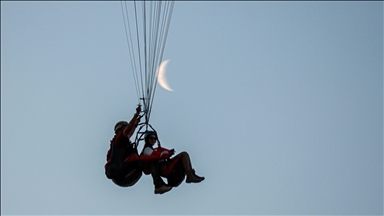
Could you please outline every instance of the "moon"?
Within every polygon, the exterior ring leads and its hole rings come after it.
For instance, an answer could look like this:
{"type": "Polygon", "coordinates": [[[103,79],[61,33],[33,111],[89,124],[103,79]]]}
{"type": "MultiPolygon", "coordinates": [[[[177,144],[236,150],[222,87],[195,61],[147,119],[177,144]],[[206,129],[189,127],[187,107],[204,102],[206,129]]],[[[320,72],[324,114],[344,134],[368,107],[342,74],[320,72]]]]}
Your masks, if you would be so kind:
{"type": "Polygon", "coordinates": [[[162,62],[158,68],[158,73],[157,80],[159,85],[166,90],[170,91],[174,91],[170,88],[165,76],[166,69],[167,63],[168,65],[169,60],[166,60],[162,62]]]}

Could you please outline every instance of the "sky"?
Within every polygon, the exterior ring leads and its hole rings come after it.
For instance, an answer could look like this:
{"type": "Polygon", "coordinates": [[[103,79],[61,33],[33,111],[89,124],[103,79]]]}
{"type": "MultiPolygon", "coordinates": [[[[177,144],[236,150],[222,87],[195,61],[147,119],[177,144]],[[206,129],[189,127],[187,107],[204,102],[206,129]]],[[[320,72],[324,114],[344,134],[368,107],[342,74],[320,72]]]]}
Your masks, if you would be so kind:
{"type": "Polygon", "coordinates": [[[162,195],[155,195],[151,177],[144,174],[138,183],[128,188],[119,187],[106,178],[104,168],[109,142],[114,134],[113,127],[117,121],[130,119],[135,111],[137,100],[129,58],[120,1],[75,2],[23,1],[1,1],[1,215],[8,215],[271,215],[383,215],[383,2],[280,2],[247,1],[243,2],[197,2],[177,1],[175,5],[163,59],[169,60],[166,76],[173,93],[158,86],[154,99],[150,123],[157,131],[163,147],[174,148],[176,152],[187,151],[190,155],[196,173],[207,178],[199,184],[183,184],[162,195]]]}

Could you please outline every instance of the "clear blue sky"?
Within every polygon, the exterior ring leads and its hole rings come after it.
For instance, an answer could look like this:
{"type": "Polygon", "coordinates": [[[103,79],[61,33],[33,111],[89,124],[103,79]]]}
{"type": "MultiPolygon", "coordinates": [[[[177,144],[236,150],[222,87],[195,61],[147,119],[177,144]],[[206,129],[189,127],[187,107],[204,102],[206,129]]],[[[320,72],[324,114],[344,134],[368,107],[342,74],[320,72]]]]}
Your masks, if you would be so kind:
{"type": "Polygon", "coordinates": [[[189,152],[196,172],[207,179],[199,184],[184,184],[163,195],[154,195],[151,176],[144,176],[132,188],[120,188],[105,177],[103,166],[115,122],[132,117],[137,101],[128,53],[120,2],[25,2],[1,1],[1,215],[40,215],[46,214],[79,215],[114,215],[203,214],[298,215],[383,214],[383,2],[176,2],[163,60],[170,59],[167,69],[167,79],[174,93],[157,87],[150,123],[157,129],[163,146],[189,152]]]}

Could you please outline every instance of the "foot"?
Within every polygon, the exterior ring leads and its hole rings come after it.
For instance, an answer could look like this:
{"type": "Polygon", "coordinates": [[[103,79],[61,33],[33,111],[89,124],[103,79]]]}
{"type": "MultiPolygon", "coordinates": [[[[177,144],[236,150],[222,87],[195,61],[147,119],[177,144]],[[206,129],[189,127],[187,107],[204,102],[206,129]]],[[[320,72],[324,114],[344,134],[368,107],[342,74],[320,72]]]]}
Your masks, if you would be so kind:
{"type": "Polygon", "coordinates": [[[163,186],[155,188],[155,189],[154,193],[157,194],[162,194],[171,190],[172,188],[171,186],[163,185],[163,186]]]}
{"type": "Polygon", "coordinates": [[[191,171],[187,173],[186,183],[198,183],[204,180],[206,178],[202,177],[201,177],[195,174],[195,170],[191,170],[191,171]]]}
{"type": "Polygon", "coordinates": [[[201,176],[196,175],[194,168],[192,171],[194,176],[202,180],[206,179],[203,177],[199,177],[201,176]]]}

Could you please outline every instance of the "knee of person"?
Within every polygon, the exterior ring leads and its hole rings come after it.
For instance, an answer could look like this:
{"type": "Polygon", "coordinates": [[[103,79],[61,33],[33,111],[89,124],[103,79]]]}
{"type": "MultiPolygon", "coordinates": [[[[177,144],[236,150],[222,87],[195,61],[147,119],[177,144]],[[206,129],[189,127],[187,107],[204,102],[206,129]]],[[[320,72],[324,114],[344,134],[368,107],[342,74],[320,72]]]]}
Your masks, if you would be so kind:
{"type": "Polygon", "coordinates": [[[188,156],[188,153],[186,151],[182,151],[180,154],[184,156],[184,155],[187,156],[188,156]]]}

